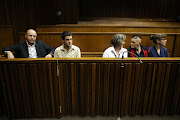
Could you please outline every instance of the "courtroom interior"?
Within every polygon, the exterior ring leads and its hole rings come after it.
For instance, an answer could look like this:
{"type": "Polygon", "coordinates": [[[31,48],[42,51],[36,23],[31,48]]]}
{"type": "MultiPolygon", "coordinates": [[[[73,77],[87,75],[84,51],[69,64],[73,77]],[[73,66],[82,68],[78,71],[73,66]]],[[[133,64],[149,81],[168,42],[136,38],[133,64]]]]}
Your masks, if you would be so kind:
{"type": "Polygon", "coordinates": [[[180,18],[180,0],[49,0],[0,0],[0,48],[1,52],[0,57],[0,119],[5,120],[11,119],[15,120],[19,119],[26,120],[35,118],[39,120],[43,119],[82,120],[132,120],[136,119],[143,120],[179,120],[180,118],[180,18]],[[27,47],[27,57],[18,57],[20,49],[16,47],[24,43],[27,47]],[[60,56],[55,54],[61,50],[67,55],[60,56]],[[35,50],[35,57],[31,57],[30,53],[30,49],[35,50]],[[37,50],[42,48],[46,50],[46,55],[39,56],[45,50],[37,50]],[[12,49],[13,58],[9,59],[9,53],[12,49]],[[163,50],[167,55],[161,55],[163,50]],[[70,53],[74,50],[78,50],[76,52],[70,53]],[[34,40],[31,45],[30,40],[34,40]],[[74,57],[76,53],[78,51],[78,55],[74,57]]]}

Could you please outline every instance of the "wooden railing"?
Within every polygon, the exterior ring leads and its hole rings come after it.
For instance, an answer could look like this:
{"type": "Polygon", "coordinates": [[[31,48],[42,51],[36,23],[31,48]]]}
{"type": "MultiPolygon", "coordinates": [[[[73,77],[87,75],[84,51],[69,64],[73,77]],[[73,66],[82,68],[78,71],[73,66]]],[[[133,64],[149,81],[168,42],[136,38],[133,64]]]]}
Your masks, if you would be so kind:
{"type": "Polygon", "coordinates": [[[180,97],[180,75],[179,77],[180,69],[180,58],[141,58],[144,64],[140,64],[137,58],[120,59],[86,58],[60,58],[58,61],[56,58],[46,59],[22,59],[0,59],[0,77],[3,87],[4,98],[8,112],[9,118],[52,117],[57,117],[57,118],[68,115],[91,116],[100,115],[104,116],[113,115],[121,116],[128,115],[149,115],[154,114],[158,115],[175,114],[180,113],[179,99],[180,97]]]}
{"type": "Polygon", "coordinates": [[[167,23],[163,22],[139,22],[135,21],[129,22],[125,21],[127,22],[126,26],[124,22],[122,24],[120,20],[119,23],[118,21],[119,24],[105,24],[101,23],[95,24],[69,24],[51,25],[37,25],[37,32],[61,32],[65,31],[78,32],[139,32],[156,33],[180,33],[180,24],[171,22],[167,23]]]}
{"type": "MultiPolygon", "coordinates": [[[[81,52],[92,52],[90,53],[97,52],[101,52],[103,53],[105,49],[113,45],[110,42],[113,35],[119,33],[119,32],[72,32],[73,34],[73,44],[81,48],[81,52]]],[[[168,35],[167,39],[168,41],[166,47],[168,50],[170,56],[173,57],[179,57],[180,55],[180,34],[174,33],[165,33],[168,35]]],[[[47,44],[55,48],[61,45],[62,45],[62,43],[61,36],[62,32],[38,32],[38,38],[36,39],[42,40],[47,44]]],[[[150,35],[154,34],[155,33],[150,33],[124,32],[120,32],[122,33],[128,36],[125,42],[124,48],[129,48],[129,47],[131,43],[131,39],[132,35],[141,35],[142,37],[142,42],[141,44],[147,47],[150,47],[154,45],[154,44],[150,39],[150,35]]],[[[25,40],[24,35],[26,33],[20,33],[20,40],[24,41],[25,40]]],[[[94,57],[96,56],[95,54],[94,57]]]]}

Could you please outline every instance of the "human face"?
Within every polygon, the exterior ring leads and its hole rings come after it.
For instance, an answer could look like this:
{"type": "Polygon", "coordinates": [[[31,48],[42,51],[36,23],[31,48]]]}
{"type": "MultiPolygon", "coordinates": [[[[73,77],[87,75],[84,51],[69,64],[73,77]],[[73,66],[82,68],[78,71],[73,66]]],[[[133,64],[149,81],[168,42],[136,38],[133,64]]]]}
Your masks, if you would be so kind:
{"type": "Polygon", "coordinates": [[[161,38],[163,39],[157,41],[157,43],[161,45],[162,46],[166,46],[166,44],[167,40],[165,38],[161,38]]]}
{"type": "Polygon", "coordinates": [[[138,43],[137,40],[132,38],[131,41],[131,48],[133,48],[138,49],[140,45],[139,41],[138,43]]]}
{"type": "Polygon", "coordinates": [[[72,46],[72,40],[73,42],[72,36],[65,36],[65,39],[63,40],[62,41],[64,45],[65,48],[68,48],[72,46]]]}
{"type": "Polygon", "coordinates": [[[123,46],[125,43],[125,41],[122,41],[121,44],[121,48],[123,48],[123,46]]]}
{"type": "Polygon", "coordinates": [[[32,30],[28,30],[26,34],[25,33],[25,37],[30,44],[34,44],[35,40],[36,42],[37,35],[36,31],[32,30]]]}

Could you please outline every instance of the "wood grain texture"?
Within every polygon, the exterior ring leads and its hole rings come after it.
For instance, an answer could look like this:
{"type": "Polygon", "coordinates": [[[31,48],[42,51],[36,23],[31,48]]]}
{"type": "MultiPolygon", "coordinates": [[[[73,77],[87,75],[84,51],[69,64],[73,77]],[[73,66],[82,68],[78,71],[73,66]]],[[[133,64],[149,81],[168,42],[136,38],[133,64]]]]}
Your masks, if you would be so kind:
{"type": "Polygon", "coordinates": [[[88,116],[103,115],[101,116],[114,115],[120,116],[129,115],[149,115],[153,114],[160,115],[179,114],[179,92],[180,94],[179,82],[180,58],[172,58],[162,59],[158,58],[150,59],[142,58],[143,64],[140,64],[138,60],[129,58],[124,60],[120,59],[94,59],[86,61],[89,58],[73,59],[62,59],[58,61],[59,76],[57,76],[57,63],[56,59],[40,59],[18,59],[10,60],[6,59],[0,60],[0,72],[1,76],[0,79],[3,84],[3,88],[4,100],[5,100],[9,118],[29,118],[36,117],[40,118],[45,117],[59,118],[63,116],[71,115],[88,116]],[[61,114],[59,109],[61,105],[61,114]]]}
{"type": "Polygon", "coordinates": [[[14,31],[12,26],[0,26],[0,50],[2,51],[3,48],[9,46],[11,46],[15,44],[14,39],[14,31]]]}

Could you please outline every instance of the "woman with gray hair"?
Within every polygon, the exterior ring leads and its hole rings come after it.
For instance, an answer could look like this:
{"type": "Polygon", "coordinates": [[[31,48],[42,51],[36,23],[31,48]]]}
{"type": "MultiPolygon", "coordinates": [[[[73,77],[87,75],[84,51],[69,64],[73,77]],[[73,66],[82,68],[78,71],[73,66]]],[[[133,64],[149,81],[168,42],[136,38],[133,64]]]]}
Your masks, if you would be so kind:
{"type": "Polygon", "coordinates": [[[166,48],[162,46],[166,46],[167,38],[166,40],[167,35],[162,33],[158,33],[154,35],[149,36],[151,37],[150,38],[154,43],[155,45],[149,48],[153,55],[153,57],[168,57],[168,52],[167,48],[166,48]]]}
{"type": "Polygon", "coordinates": [[[116,34],[112,37],[111,42],[112,45],[114,45],[110,47],[105,50],[102,57],[107,58],[122,58],[123,53],[124,54],[124,58],[127,58],[128,57],[128,53],[124,51],[127,51],[127,49],[123,48],[123,46],[125,43],[126,35],[122,34],[116,34]]]}

